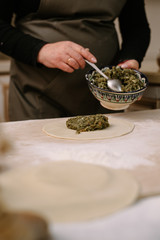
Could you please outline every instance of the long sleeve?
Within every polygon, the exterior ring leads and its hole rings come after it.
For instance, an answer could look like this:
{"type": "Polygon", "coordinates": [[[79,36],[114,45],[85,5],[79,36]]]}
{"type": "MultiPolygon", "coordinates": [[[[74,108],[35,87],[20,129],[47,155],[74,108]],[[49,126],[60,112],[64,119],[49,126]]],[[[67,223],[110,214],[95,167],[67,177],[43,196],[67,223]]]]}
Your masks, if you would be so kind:
{"type": "Polygon", "coordinates": [[[15,6],[19,6],[17,2],[12,0],[4,0],[1,5],[0,12],[0,51],[9,56],[15,59],[24,63],[32,65],[36,65],[36,63],[37,55],[40,49],[45,43],[45,42],[40,40],[40,39],[33,38],[32,36],[24,34],[17,29],[11,25],[11,20],[14,12],[18,11],[19,9],[19,15],[21,14],[24,15],[30,12],[32,12],[36,11],[39,3],[39,0],[31,1],[21,0],[21,8],[17,9],[16,10],[15,6]],[[21,13],[20,10],[24,9],[21,13]],[[27,8],[25,7],[28,6],[27,8]]]}
{"type": "Polygon", "coordinates": [[[121,50],[119,56],[119,61],[122,61],[128,59],[135,59],[139,62],[140,66],[145,55],[149,45],[150,41],[150,30],[148,21],[146,16],[144,0],[128,0],[119,17],[119,23],[120,29],[122,36],[122,43],[121,50]]]}

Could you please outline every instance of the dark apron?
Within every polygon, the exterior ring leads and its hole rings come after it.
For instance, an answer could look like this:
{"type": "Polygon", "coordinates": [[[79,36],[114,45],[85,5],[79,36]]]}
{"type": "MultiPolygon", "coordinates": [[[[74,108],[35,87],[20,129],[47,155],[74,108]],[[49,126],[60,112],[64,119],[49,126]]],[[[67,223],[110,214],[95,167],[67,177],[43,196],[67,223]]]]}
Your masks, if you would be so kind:
{"type": "MultiPolygon", "coordinates": [[[[41,0],[39,8],[37,12],[29,15],[20,20],[16,23],[16,27],[25,33],[49,42],[54,42],[68,40],[75,42],[87,48],[97,57],[99,66],[103,66],[110,65],[115,57],[119,49],[118,40],[113,21],[118,16],[127,0],[83,0],[79,1],[71,0],[67,1],[61,0],[41,0]]],[[[77,70],[72,73],[67,73],[57,69],[51,69],[44,67],[34,67],[13,60],[11,66],[11,78],[9,96],[9,112],[10,120],[21,120],[47,118],[61,117],[100,113],[106,113],[109,111],[100,105],[99,101],[95,99],[89,89],[85,77],[85,73],[91,68],[88,66],[82,70],[77,70]]]]}

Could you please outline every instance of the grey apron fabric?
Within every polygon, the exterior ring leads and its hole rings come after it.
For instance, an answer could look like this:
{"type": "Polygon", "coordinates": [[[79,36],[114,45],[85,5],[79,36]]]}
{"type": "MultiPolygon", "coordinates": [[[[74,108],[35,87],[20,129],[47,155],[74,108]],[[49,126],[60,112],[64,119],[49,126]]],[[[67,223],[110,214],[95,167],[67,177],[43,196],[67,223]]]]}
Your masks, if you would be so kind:
{"type": "MultiPolygon", "coordinates": [[[[71,0],[67,1],[61,0],[41,0],[40,6],[37,12],[27,16],[16,23],[17,28],[24,32],[33,36],[49,42],[54,42],[68,40],[73,41],[85,47],[89,48],[92,53],[97,57],[99,66],[105,66],[111,64],[119,48],[117,35],[114,26],[113,21],[119,14],[127,0],[83,0],[79,1],[71,0]]],[[[99,102],[94,98],[87,85],[85,78],[85,73],[91,68],[88,66],[82,70],[77,70],[72,73],[67,73],[57,69],[51,69],[44,67],[33,67],[13,60],[11,66],[11,76],[9,102],[9,112],[10,120],[20,120],[46,118],[71,116],[98,113],[105,113],[109,111],[102,107],[99,102]]]]}

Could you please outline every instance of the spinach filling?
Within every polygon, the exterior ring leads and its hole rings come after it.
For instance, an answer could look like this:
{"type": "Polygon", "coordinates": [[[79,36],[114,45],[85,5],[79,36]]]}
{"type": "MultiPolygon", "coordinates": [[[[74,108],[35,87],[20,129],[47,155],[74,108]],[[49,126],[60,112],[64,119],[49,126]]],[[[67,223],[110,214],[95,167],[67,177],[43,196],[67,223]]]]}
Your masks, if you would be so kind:
{"type": "Polygon", "coordinates": [[[70,129],[76,130],[76,131],[78,134],[82,132],[92,131],[105,129],[106,128],[109,126],[108,117],[105,116],[101,114],[96,114],[94,115],[82,116],[78,116],[71,118],[69,118],[66,122],[66,126],[70,129]]]}
{"type": "MultiPolygon", "coordinates": [[[[117,79],[121,80],[122,84],[122,92],[130,92],[139,90],[145,87],[144,80],[143,78],[140,80],[141,77],[139,73],[132,69],[123,69],[117,66],[113,66],[111,69],[109,68],[102,69],[103,72],[111,79],[117,79]]],[[[98,72],[94,71],[92,74],[91,83],[96,86],[102,89],[108,89],[107,86],[107,79],[106,79],[99,74],[98,72]]]]}

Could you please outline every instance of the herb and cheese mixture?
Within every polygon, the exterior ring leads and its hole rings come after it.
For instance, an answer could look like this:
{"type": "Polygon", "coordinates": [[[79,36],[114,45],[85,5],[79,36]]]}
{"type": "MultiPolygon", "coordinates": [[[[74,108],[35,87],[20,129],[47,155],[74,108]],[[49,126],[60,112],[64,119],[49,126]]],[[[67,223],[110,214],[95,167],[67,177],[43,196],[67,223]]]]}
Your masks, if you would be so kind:
{"type": "Polygon", "coordinates": [[[78,116],[71,118],[69,118],[66,122],[66,126],[70,129],[76,130],[77,133],[85,132],[90,131],[99,130],[107,128],[109,126],[108,117],[105,116],[101,114],[97,114],[93,115],[83,116],[78,116]]]}
{"type": "MultiPolygon", "coordinates": [[[[117,66],[113,66],[111,69],[109,68],[102,69],[102,70],[109,78],[113,79],[117,79],[121,80],[122,84],[122,92],[131,92],[139,90],[143,88],[144,86],[143,78],[141,82],[139,74],[134,70],[130,69],[123,69],[117,66]]],[[[102,89],[108,89],[107,86],[107,79],[106,79],[99,74],[98,72],[94,71],[92,75],[92,78],[90,79],[91,83],[98,87],[102,89]]]]}

